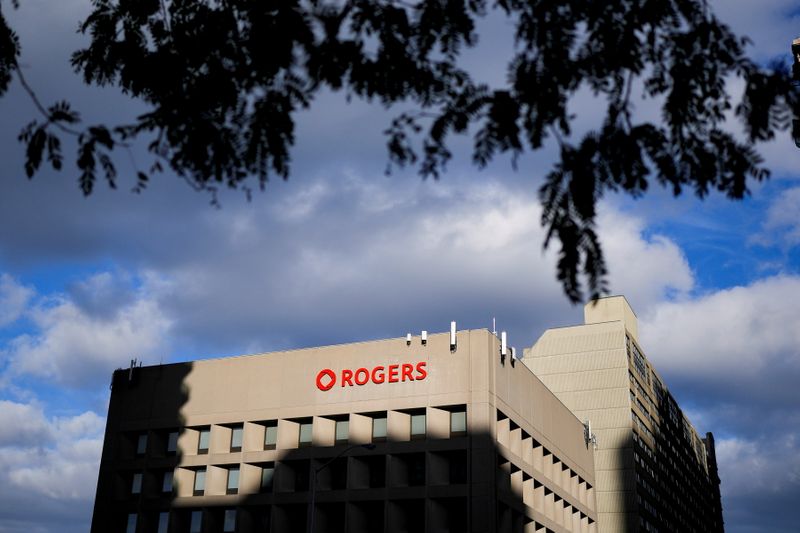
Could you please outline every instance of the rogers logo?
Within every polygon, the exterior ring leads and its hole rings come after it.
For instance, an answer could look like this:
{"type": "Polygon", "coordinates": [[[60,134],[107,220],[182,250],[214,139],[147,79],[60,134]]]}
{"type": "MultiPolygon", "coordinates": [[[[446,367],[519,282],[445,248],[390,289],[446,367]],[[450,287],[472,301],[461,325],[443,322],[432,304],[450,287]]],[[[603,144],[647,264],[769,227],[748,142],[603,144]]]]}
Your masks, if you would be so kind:
{"type": "Polygon", "coordinates": [[[361,386],[371,382],[377,384],[424,380],[427,376],[426,362],[422,361],[415,364],[408,363],[387,365],[389,367],[379,366],[369,369],[363,367],[355,370],[347,369],[342,369],[338,380],[336,372],[328,368],[321,370],[316,377],[316,387],[322,391],[328,391],[336,385],[337,381],[341,387],[355,386],[361,386]]]}

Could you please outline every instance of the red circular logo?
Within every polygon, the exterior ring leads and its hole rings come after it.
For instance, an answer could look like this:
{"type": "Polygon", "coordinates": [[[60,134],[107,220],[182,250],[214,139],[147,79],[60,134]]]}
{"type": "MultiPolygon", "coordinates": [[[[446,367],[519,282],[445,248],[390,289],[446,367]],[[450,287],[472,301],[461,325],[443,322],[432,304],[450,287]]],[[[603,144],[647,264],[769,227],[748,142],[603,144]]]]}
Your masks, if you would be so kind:
{"type": "Polygon", "coordinates": [[[316,381],[316,385],[319,390],[324,391],[328,391],[335,385],[336,381],[336,376],[335,372],[330,369],[323,369],[317,374],[316,381]],[[324,378],[328,377],[327,384],[324,383],[324,378]]]}

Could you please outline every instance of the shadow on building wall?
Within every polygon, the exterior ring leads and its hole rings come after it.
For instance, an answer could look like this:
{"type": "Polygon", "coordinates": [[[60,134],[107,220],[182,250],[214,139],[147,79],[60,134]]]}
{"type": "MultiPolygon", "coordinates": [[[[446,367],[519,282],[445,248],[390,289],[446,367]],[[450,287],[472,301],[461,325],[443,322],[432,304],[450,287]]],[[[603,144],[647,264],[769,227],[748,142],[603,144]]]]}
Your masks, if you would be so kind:
{"type": "Polygon", "coordinates": [[[627,446],[620,450],[622,461],[631,469],[626,471],[626,486],[632,489],[626,494],[625,503],[629,531],[675,531],[691,533],[720,533],[724,530],[713,438],[709,432],[705,440],[697,438],[685,423],[683,413],[669,393],[665,391],[659,401],[658,411],[660,422],[657,432],[642,428],[642,433],[650,433],[647,439],[632,433],[627,446]]]}
{"type": "MultiPolygon", "coordinates": [[[[184,381],[193,366],[188,362],[161,373],[160,366],[115,372],[92,532],[189,533],[239,532],[302,533],[313,529],[314,533],[456,533],[474,532],[545,533],[556,531],[595,531],[588,500],[594,497],[584,491],[583,504],[571,505],[566,502],[579,498],[565,467],[552,461],[541,474],[525,465],[526,459],[499,447],[493,436],[485,433],[457,434],[449,438],[381,439],[363,444],[331,441],[330,446],[303,446],[300,427],[312,419],[282,420],[281,431],[291,433],[297,448],[271,450],[269,432],[272,421],[247,421],[243,449],[219,449],[233,443],[233,432],[239,425],[214,424],[210,454],[203,453],[202,426],[185,428],[180,409],[190,396],[184,381]],[[198,450],[183,457],[171,451],[176,431],[184,450],[198,450]],[[140,449],[142,435],[147,435],[145,450],[140,449]]],[[[532,449],[531,439],[506,419],[497,422],[532,449]]],[[[336,416],[329,419],[335,428],[336,416]]]]}

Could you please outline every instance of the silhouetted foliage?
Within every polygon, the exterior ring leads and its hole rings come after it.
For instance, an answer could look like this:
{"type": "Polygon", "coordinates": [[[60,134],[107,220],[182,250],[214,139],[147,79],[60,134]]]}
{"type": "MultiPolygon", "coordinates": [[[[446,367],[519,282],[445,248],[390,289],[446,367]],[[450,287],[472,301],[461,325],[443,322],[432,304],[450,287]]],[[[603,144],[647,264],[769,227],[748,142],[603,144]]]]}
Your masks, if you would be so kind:
{"type": "MultiPolygon", "coordinates": [[[[452,156],[447,144],[453,134],[473,135],[472,162],[482,168],[499,153],[510,153],[513,159],[550,141],[557,143],[561,154],[540,190],[548,246],[554,237],[561,244],[557,275],[572,302],[583,298],[582,277],[592,298],[604,291],[606,268],[595,227],[597,201],[608,191],[620,191],[635,197],[644,194],[653,179],[679,196],[686,187],[702,197],[715,189],[736,200],[748,192],[748,180],[763,180],[769,174],[753,145],[789,127],[798,99],[786,66],[761,67],[744,54],[745,42],[714,17],[703,0],[495,0],[285,0],[93,0],[93,10],[80,28],[92,38],[89,46],[74,53],[72,63],[88,84],[113,85],[150,107],[132,123],[112,127],[97,125],[78,130],[79,118],[64,102],[46,109],[36,102],[45,120],[28,125],[19,137],[27,148],[26,173],[33,175],[45,157],[56,170],[63,165],[58,135],[69,132],[79,137],[77,161],[83,193],[91,194],[99,169],[112,187],[117,173],[109,153],[143,136],[155,162],[147,173],[137,169],[138,191],[164,165],[198,189],[214,192],[220,184],[249,191],[251,182],[263,187],[271,174],[289,177],[290,149],[294,142],[294,116],[324,88],[344,91],[348,97],[409,105],[417,111],[400,113],[386,129],[389,166],[415,165],[423,176],[438,177],[452,156]],[[501,11],[514,27],[516,48],[507,62],[507,87],[494,88],[480,82],[458,64],[464,49],[477,43],[476,22],[492,11],[501,11]],[[568,105],[578,90],[587,87],[607,102],[602,127],[574,139],[568,105]],[[659,102],[663,116],[659,123],[635,122],[630,98],[633,90],[659,102]],[[741,142],[721,126],[730,113],[740,120],[747,138],[741,142]],[[732,77],[744,80],[744,95],[731,95],[727,90],[732,77]]],[[[31,95],[17,64],[19,43],[0,15],[0,95],[15,73],[31,95]]]]}

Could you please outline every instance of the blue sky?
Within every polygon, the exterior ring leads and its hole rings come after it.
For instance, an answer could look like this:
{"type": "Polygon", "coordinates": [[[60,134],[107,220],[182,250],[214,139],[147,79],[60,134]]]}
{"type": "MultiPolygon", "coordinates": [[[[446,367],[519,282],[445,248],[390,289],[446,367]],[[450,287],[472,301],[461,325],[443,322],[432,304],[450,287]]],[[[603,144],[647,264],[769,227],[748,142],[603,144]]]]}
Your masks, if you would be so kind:
{"type": "MultiPolygon", "coordinates": [[[[386,161],[381,134],[391,113],[363,103],[346,104],[340,95],[324,94],[298,120],[298,143],[293,152],[293,173],[289,182],[273,181],[249,203],[240,193],[223,193],[221,210],[178,180],[165,175],[140,195],[100,187],[89,199],[81,196],[74,171],[42,172],[29,182],[24,176],[17,133],[36,113],[17,85],[0,103],[0,399],[0,532],[85,531],[90,519],[111,372],[136,356],[147,364],[397,336],[418,330],[443,331],[456,319],[460,328],[490,327],[493,316],[518,348],[531,345],[546,328],[581,323],[582,309],[568,305],[554,277],[554,251],[543,252],[536,191],[552,160],[552,151],[523,158],[516,173],[502,157],[483,171],[474,170],[465,158],[455,160],[441,181],[422,181],[412,173],[383,174],[386,161]]],[[[792,504],[800,500],[800,302],[800,153],[786,135],[762,149],[774,176],[739,203],[713,195],[702,202],[690,196],[677,199],[655,188],[641,201],[608,196],[601,205],[600,228],[609,264],[612,293],[625,294],[637,313],[644,348],[699,430],[716,432],[728,532],[797,531],[792,504]]],[[[46,102],[68,97],[90,121],[125,121],[142,109],[114,92],[83,87],[68,67],[68,56],[83,41],[74,31],[87,9],[87,0],[25,0],[20,10],[7,13],[21,35],[26,75],[46,102]]],[[[753,55],[764,62],[786,52],[799,24],[793,1],[715,1],[719,16],[754,40],[753,55]]],[[[509,47],[503,21],[494,21],[481,30],[481,47],[469,56],[470,65],[489,80],[503,79],[493,55],[509,47]]],[[[595,114],[589,96],[576,99],[575,114],[589,123],[595,114]]],[[[652,104],[642,101],[639,112],[646,115],[652,104]]]]}

